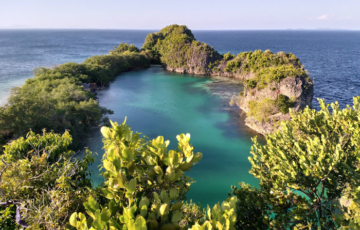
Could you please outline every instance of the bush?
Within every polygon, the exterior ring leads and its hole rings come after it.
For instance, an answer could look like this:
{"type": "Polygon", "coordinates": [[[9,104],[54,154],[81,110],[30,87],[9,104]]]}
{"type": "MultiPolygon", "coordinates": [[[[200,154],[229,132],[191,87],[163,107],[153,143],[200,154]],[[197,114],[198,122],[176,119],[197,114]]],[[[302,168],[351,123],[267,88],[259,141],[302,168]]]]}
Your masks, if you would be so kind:
{"type": "Polygon", "coordinates": [[[269,221],[270,219],[268,215],[268,211],[271,207],[267,204],[264,198],[264,194],[259,190],[249,185],[242,182],[243,183],[239,183],[239,189],[233,185],[232,189],[232,193],[236,196],[238,201],[236,205],[237,221],[235,225],[236,229],[250,229],[248,230],[257,229],[269,229],[269,221]]]}
{"type": "Polygon", "coordinates": [[[70,218],[70,224],[77,229],[86,229],[90,228],[101,229],[180,229],[202,229],[206,228],[223,229],[234,229],[236,218],[235,208],[237,199],[232,197],[220,204],[215,205],[213,209],[207,208],[205,213],[193,203],[185,204],[186,194],[193,181],[183,173],[190,170],[202,158],[202,154],[193,152],[193,147],[189,144],[190,134],[182,134],[177,136],[178,144],[178,150],[167,150],[169,143],[160,136],[150,141],[141,138],[138,133],[134,134],[124,122],[121,126],[112,122],[112,128],[102,127],[101,131],[104,137],[105,153],[103,160],[104,176],[103,196],[109,200],[104,204],[100,205],[97,200],[90,196],[84,204],[88,216],[82,213],[73,213],[70,218]]]}
{"type": "Polygon", "coordinates": [[[87,178],[90,174],[87,170],[89,165],[95,160],[87,150],[83,158],[79,160],[73,158],[75,152],[67,150],[72,140],[70,135],[67,131],[62,135],[44,132],[42,135],[37,135],[30,131],[26,138],[20,138],[16,140],[10,145],[6,146],[0,164],[0,192],[1,206],[9,206],[0,212],[0,225],[6,229],[12,229],[3,226],[16,226],[15,220],[14,209],[19,209],[20,216],[17,223],[23,227],[29,226],[32,229],[56,229],[65,226],[72,212],[84,210],[82,204],[90,193],[87,187],[91,188],[91,180],[87,178]]]}
{"type": "Polygon", "coordinates": [[[246,79],[244,85],[249,88],[252,89],[256,87],[257,85],[257,81],[252,79],[248,79],[247,81],[246,79]]]}
{"type": "Polygon", "coordinates": [[[277,105],[280,109],[280,111],[284,114],[288,113],[289,111],[289,107],[290,109],[293,105],[294,107],[294,102],[290,100],[287,96],[280,94],[279,93],[277,101],[277,105]]]}
{"type": "Polygon", "coordinates": [[[114,48],[114,50],[110,51],[110,55],[119,54],[124,53],[126,51],[130,52],[134,52],[139,53],[140,51],[136,46],[132,44],[130,45],[126,43],[120,43],[119,46],[114,48]]]}
{"type": "Polygon", "coordinates": [[[229,52],[225,54],[223,54],[223,60],[226,61],[230,60],[231,59],[235,58],[235,55],[234,55],[229,52]]]}
{"type": "Polygon", "coordinates": [[[276,104],[276,101],[267,98],[261,101],[250,101],[248,102],[249,110],[248,115],[254,118],[259,121],[269,121],[266,119],[270,119],[268,117],[272,115],[277,113],[279,110],[279,109],[276,104]]]}
{"type": "Polygon", "coordinates": [[[267,212],[269,219],[269,229],[359,229],[359,204],[358,195],[359,179],[360,130],[359,126],[360,110],[360,97],[355,97],[353,107],[348,106],[341,110],[337,102],[330,105],[332,110],[323,100],[319,100],[321,109],[317,111],[306,108],[301,113],[291,113],[291,120],[281,124],[281,130],[266,135],[266,144],[262,145],[254,138],[251,152],[252,156],[249,159],[252,165],[250,173],[260,180],[260,193],[254,193],[261,196],[259,201],[268,205],[267,212]],[[351,201],[351,205],[343,206],[337,201],[344,196],[351,201]]]}

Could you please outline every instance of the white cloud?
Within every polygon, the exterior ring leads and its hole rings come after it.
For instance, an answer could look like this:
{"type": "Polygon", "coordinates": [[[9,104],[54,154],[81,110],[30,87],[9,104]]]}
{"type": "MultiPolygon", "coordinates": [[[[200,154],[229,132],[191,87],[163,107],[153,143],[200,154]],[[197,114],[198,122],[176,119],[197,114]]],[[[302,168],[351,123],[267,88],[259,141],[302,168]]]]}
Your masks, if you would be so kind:
{"type": "Polygon", "coordinates": [[[316,20],[326,20],[330,19],[335,15],[329,14],[326,14],[322,15],[316,18],[316,20]]]}

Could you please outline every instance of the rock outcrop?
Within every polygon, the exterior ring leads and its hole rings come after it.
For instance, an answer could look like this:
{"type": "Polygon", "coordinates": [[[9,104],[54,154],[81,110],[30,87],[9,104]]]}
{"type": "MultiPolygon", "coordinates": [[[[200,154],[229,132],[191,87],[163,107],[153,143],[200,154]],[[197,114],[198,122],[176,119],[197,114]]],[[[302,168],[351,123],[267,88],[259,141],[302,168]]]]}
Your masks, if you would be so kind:
{"type": "Polygon", "coordinates": [[[245,91],[238,97],[234,97],[233,100],[241,109],[247,113],[246,125],[262,134],[265,134],[273,131],[279,127],[280,121],[290,119],[289,108],[298,111],[311,104],[313,97],[313,83],[300,61],[296,56],[290,53],[287,54],[283,52],[273,53],[268,50],[263,52],[259,50],[252,52],[246,52],[235,55],[229,53],[221,55],[211,47],[205,43],[197,41],[191,31],[186,26],[172,25],[163,29],[159,32],[150,34],[147,37],[141,50],[153,58],[152,63],[160,63],[169,71],[180,73],[203,75],[220,76],[238,79],[244,81],[245,91]]]}
{"type": "MultiPolygon", "coordinates": [[[[299,111],[303,109],[307,106],[311,106],[313,98],[313,83],[308,77],[300,77],[287,77],[283,79],[278,83],[271,83],[268,87],[259,90],[255,88],[250,89],[246,86],[243,95],[233,98],[233,100],[240,109],[249,114],[251,108],[250,106],[251,102],[259,102],[265,100],[270,100],[276,102],[278,99],[279,95],[283,95],[287,98],[291,100],[291,106],[288,107],[294,111],[299,111]]],[[[244,123],[249,127],[264,135],[279,128],[280,122],[291,118],[289,113],[283,113],[273,106],[274,111],[270,111],[269,115],[264,114],[262,119],[257,119],[251,116],[247,116],[244,123]]]]}

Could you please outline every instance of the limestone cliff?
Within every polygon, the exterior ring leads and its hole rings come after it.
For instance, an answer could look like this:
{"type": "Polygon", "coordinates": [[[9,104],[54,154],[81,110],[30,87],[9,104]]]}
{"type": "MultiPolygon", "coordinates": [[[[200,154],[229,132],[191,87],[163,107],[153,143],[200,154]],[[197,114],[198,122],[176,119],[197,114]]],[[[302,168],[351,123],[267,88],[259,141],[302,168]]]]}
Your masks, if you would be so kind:
{"type": "Polygon", "coordinates": [[[268,50],[263,52],[259,50],[252,52],[245,52],[234,55],[229,53],[221,55],[211,47],[205,43],[197,41],[191,31],[186,26],[173,25],[163,28],[160,32],[149,34],[146,38],[142,50],[152,58],[154,63],[160,63],[168,70],[173,72],[227,77],[234,78],[244,81],[245,91],[238,97],[234,97],[233,102],[237,104],[241,109],[247,113],[246,124],[260,133],[265,134],[271,132],[279,127],[280,121],[289,119],[289,108],[298,111],[311,104],[313,96],[313,84],[300,61],[294,54],[281,52],[277,53],[273,53],[268,50]]]}
{"type": "Polygon", "coordinates": [[[287,100],[289,104],[285,105],[285,109],[291,109],[294,111],[299,111],[303,109],[307,106],[311,106],[313,97],[313,83],[309,78],[296,76],[297,77],[287,77],[283,79],[278,83],[273,82],[268,87],[261,89],[245,87],[243,93],[237,97],[234,97],[233,100],[242,110],[248,114],[245,120],[246,125],[264,135],[279,128],[280,122],[284,120],[289,120],[290,116],[288,112],[284,113],[281,109],[281,105],[279,104],[280,98],[287,100]],[[263,100],[267,102],[266,104],[262,104],[263,100]],[[270,108],[266,106],[270,104],[270,108]],[[253,106],[258,106],[255,108],[251,107],[253,106]],[[251,111],[256,109],[256,112],[251,111]]]}

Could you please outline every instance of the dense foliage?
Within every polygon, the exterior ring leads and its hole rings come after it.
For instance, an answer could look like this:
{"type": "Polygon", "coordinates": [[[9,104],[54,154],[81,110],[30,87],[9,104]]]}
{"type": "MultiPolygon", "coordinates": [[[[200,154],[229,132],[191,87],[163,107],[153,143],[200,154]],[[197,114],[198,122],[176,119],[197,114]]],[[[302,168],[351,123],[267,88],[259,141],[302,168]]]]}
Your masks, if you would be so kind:
{"type": "Polygon", "coordinates": [[[286,114],[290,111],[289,110],[294,104],[293,98],[289,98],[285,95],[279,94],[277,100],[273,100],[268,98],[263,99],[265,100],[257,101],[253,100],[248,102],[249,110],[248,115],[254,118],[259,121],[267,121],[272,117],[270,116],[279,113],[286,114]]]}
{"type": "Polygon", "coordinates": [[[253,155],[249,159],[252,165],[250,173],[260,180],[260,190],[258,194],[268,207],[268,214],[271,218],[269,223],[271,228],[280,228],[301,229],[305,228],[316,229],[335,229],[348,226],[353,229],[360,227],[358,217],[359,209],[357,197],[360,179],[359,168],[360,144],[360,97],[355,97],[353,106],[341,110],[336,102],[331,105],[331,109],[320,99],[321,110],[317,111],[307,108],[300,113],[292,114],[292,121],[282,123],[282,130],[266,135],[266,145],[261,146],[255,138],[251,153],[253,155]],[[339,200],[343,196],[350,201],[351,205],[340,205],[339,200]]]}
{"type": "Polygon", "coordinates": [[[103,162],[105,183],[102,190],[104,195],[108,200],[101,205],[95,198],[91,197],[84,204],[88,217],[82,213],[74,213],[70,219],[70,224],[78,229],[117,229],[212,229],[234,229],[236,217],[235,209],[236,197],[229,198],[220,205],[215,205],[212,209],[208,207],[202,215],[198,215],[201,209],[192,204],[186,204],[182,201],[186,198],[186,193],[194,181],[183,173],[190,170],[193,165],[202,159],[202,153],[193,153],[193,147],[189,144],[190,136],[182,134],[177,136],[178,142],[178,150],[166,150],[169,143],[160,136],[150,142],[140,137],[138,133],[133,133],[124,121],[123,125],[112,124],[112,128],[104,127],[101,130],[104,137],[105,151],[103,162]]]}
{"type": "Polygon", "coordinates": [[[90,192],[86,187],[91,187],[91,182],[88,178],[89,174],[87,170],[89,165],[94,161],[89,150],[85,153],[82,159],[78,160],[73,158],[75,152],[67,150],[72,140],[70,135],[67,131],[62,135],[51,133],[44,132],[41,136],[30,132],[27,137],[16,140],[9,146],[5,146],[4,154],[1,156],[0,169],[0,197],[1,201],[0,220],[0,229],[14,229],[16,224],[24,227],[29,226],[33,229],[54,229],[65,226],[72,212],[82,210],[82,204],[86,199],[90,192]],[[14,219],[15,209],[19,214],[15,223],[14,219]]]}
{"type": "Polygon", "coordinates": [[[196,204],[184,202],[193,180],[184,174],[203,158],[201,153],[195,153],[193,148],[189,143],[190,135],[178,134],[178,150],[167,150],[169,143],[160,136],[150,141],[136,133],[132,132],[125,122],[121,125],[112,122],[112,128],[104,127],[100,130],[104,136],[105,152],[102,165],[105,183],[96,189],[90,189],[91,184],[87,177],[87,167],[94,161],[88,152],[82,160],[72,159],[74,152],[66,150],[72,140],[68,132],[61,135],[46,132],[42,135],[29,134],[26,139],[21,138],[6,146],[0,167],[1,211],[0,226],[14,226],[14,212],[20,209],[21,217],[17,222],[27,227],[52,229],[62,227],[78,229],[251,229],[360,229],[359,174],[360,146],[360,97],[355,97],[353,106],[341,110],[336,102],[331,105],[331,109],[320,99],[321,110],[317,111],[307,108],[299,113],[290,112],[293,120],[282,123],[282,130],[266,135],[266,145],[260,145],[255,137],[250,159],[252,166],[250,173],[260,180],[260,188],[254,188],[241,182],[239,188],[232,187],[233,196],[212,208],[208,207],[204,209],[196,204]]]}
{"type": "Polygon", "coordinates": [[[106,85],[118,75],[122,72],[136,69],[149,67],[151,61],[144,55],[139,53],[137,48],[132,45],[120,44],[121,45],[108,55],[94,56],[86,59],[84,63],[67,63],[55,67],[51,69],[45,68],[38,68],[34,70],[35,77],[26,81],[25,85],[14,89],[7,103],[4,107],[0,107],[0,144],[13,137],[24,136],[30,129],[39,134],[43,128],[59,133],[69,130],[74,140],[71,147],[75,149],[79,148],[91,127],[98,125],[102,120],[106,114],[112,113],[110,110],[100,107],[95,99],[95,95],[87,91],[85,91],[81,83],[95,83],[99,86],[106,85]]]}
{"type": "Polygon", "coordinates": [[[140,51],[135,45],[131,44],[130,45],[126,43],[121,43],[119,46],[114,48],[114,50],[110,51],[111,56],[112,55],[115,54],[119,54],[127,51],[132,52],[140,52],[140,51]]]}
{"type": "Polygon", "coordinates": [[[260,89],[265,87],[272,82],[277,82],[286,77],[302,76],[307,77],[308,75],[298,58],[294,54],[281,52],[275,54],[268,50],[263,52],[259,50],[252,52],[243,52],[236,55],[228,53],[221,55],[211,47],[205,43],[197,41],[192,33],[186,26],[170,25],[156,33],[152,33],[148,35],[142,48],[146,52],[151,52],[158,55],[159,61],[165,65],[170,69],[182,69],[186,72],[195,73],[224,75],[228,74],[239,75],[254,75],[249,86],[253,88],[257,86],[260,89]]]}
{"type": "Polygon", "coordinates": [[[160,32],[149,34],[146,38],[142,50],[149,51],[160,54],[160,61],[168,67],[173,68],[180,68],[191,69],[187,72],[195,71],[207,73],[210,73],[211,70],[208,65],[222,57],[213,48],[206,44],[195,40],[194,36],[190,30],[185,26],[173,25],[163,28],[160,32]]]}
{"type": "Polygon", "coordinates": [[[293,77],[300,76],[307,77],[308,75],[306,71],[300,61],[295,55],[291,53],[285,54],[284,52],[280,52],[276,54],[272,53],[269,49],[263,52],[261,50],[257,50],[253,52],[247,52],[239,53],[236,57],[229,54],[224,54],[224,60],[227,61],[225,71],[240,74],[254,74],[255,76],[250,81],[246,82],[246,85],[251,88],[255,88],[257,86],[258,89],[262,89],[272,82],[278,82],[282,79],[286,77],[293,77]]]}

